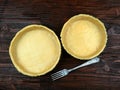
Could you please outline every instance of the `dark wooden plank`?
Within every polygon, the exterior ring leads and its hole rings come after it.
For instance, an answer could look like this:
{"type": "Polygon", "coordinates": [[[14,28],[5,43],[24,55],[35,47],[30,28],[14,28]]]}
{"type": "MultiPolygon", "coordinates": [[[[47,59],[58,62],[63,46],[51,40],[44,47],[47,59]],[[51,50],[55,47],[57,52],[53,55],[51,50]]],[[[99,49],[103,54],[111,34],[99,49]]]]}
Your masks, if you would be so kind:
{"type": "Polygon", "coordinates": [[[80,0],[18,0],[0,0],[0,89],[3,90],[57,90],[64,90],[68,89],[73,90],[73,89],[84,90],[119,90],[120,86],[120,1],[118,0],[95,0],[91,1],[87,0],[86,1],[80,0]],[[63,24],[71,17],[75,15],[82,13],[90,14],[98,18],[103,21],[107,29],[108,37],[108,42],[106,47],[104,51],[100,54],[101,62],[97,64],[89,66],[90,67],[85,67],[75,71],[66,77],[63,78],[55,82],[51,81],[50,77],[51,73],[55,72],[64,68],[71,68],[77,65],[81,64],[86,61],[81,61],[74,58],[68,54],[66,52],[63,48],[62,51],[62,55],[59,63],[54,70],[47,74],[43,76],[37,77],[31,77],[25,76],[18,72],[13,65],[10,59],[8,51],[10,42],[16,33],[22,28],[27,25],[32,24],[40,24],[45,25],[50,28],[53,29],[58,36],[59,37],[63,24]]]}

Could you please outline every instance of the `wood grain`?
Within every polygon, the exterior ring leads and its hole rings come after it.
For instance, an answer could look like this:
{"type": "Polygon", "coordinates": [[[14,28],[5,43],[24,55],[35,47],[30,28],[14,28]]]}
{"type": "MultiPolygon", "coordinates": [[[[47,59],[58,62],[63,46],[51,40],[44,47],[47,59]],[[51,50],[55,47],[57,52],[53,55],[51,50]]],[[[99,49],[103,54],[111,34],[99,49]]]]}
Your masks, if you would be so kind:
{"type": "Polygon", "coordinates": [[[120,86],[120,1],[118,0],[91,0],[93,1],[88,0],[84,1],[85,0],[18,0],[0,0],[0,90],[67,90],[65,89],[74,90],[108,90],[119,90],[120,86]],[[66,77],[54,82],[52,81],[51,81],[50,77],[51,73],[55,72],[64,68],[71,68],[84,62],[76,59],[66,53],[64,49],[62,49],[62,55],[59,63],[54,70],[47,74],[43,76],[37,77],[31,77],[25,76],[21,74],[17,71],[13,65],[9,56],[8,50],[9,48],[10,42],[16,33],[22,28],[27,25],[34,24],[40,24],[45,25],[53,30],[58,36],[60,38],[59,34],[60,36],[61,29],[64,23],[71,17],[77,14],[81,14],[82,13],[89,14],[94,16],[98,18],[102,21],[103,21],[107,29],[108,37],[108,42],[106,47],[104,51],[100,54],[101,62],[97,64],[82,68],[73,72],[66,77]]]}

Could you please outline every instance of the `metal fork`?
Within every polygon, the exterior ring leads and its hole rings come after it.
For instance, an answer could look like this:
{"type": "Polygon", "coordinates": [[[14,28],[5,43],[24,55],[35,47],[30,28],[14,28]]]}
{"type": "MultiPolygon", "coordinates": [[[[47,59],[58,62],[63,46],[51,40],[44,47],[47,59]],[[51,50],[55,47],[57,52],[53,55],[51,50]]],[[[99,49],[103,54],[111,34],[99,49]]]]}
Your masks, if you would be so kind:
{"type": "Polygon", "coordinates": [[[96,63],[100,61],[100,58],[96,57],[97,58],[94,58],[82,64],[75,67],[71,69],[64,69],[52,74],[51,73],[51,77],[53,81],[68,75],[69,73],[70,72],[82,67],[90,65],[96,63]]]}

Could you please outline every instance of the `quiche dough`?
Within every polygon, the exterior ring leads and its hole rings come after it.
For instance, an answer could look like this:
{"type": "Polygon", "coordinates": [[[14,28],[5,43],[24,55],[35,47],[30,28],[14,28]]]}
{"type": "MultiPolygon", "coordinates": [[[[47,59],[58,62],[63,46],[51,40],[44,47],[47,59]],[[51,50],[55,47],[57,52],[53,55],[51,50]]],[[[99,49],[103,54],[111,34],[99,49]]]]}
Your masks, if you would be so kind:
{"type": "Polygon", "coordinates": [[[59,60],[61,52],[61,48],[60,43],[58,39],[58,38],[53,31],[46,27],[41,25],[30,25],[26,27],[19,31],[13,39],[10,45],[9,51],[10,55],[11,58],[14,65],[17,69],[20,72],[26,75],[31,76],[38,76],[43,75],[47,73],[53,69],[57,64],[59,60]]]}
{"type": "Polygon", "coordinates": [[[69,19],[64,25],[62,29],[61,35],[61,39],[63,46],[68,53],[74,57],[80,59],[87,59],[85,60],[93,58],[97,56],[102,52],[106,45],[107,40],[107,36],[105,27],[103,23],[101,21],[94,17],[89,15],[83,14],[79,14],[81,15],[77,15],[69,19]]]}

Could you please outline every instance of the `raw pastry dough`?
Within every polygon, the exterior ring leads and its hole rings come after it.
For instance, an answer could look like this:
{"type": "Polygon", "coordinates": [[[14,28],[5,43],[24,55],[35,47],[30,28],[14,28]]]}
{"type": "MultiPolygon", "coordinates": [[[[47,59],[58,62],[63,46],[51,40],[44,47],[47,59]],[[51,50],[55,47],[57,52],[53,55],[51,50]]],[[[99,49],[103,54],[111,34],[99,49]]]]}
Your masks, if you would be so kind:
{"type": "Polygon", "coordinates": [[[53,69],[57,64],[59,60],[61,53],[61,48],[60,43],[58,39],[58,38],[53,31],[46,27],[41,25],[30,25],[26,27],[19,31],[13,39],[10,45],[9,51],[10,55],[11,58],[13,63],[17,69],[17,70],[26,75],[31,76],[38,76],[43,75],[47,73],[53,69]]]}
{"type": "Polygon", "coordinates": [[[68,20],[64,25],[62,29],[61,35],[61,39],[63,46],[68,53],[74,57],[80,59],[90,59],[97,56],[102,52],[106,45],[107,39],[106,29],[105,29],[104,25],[101,21],[94,17],[89,15],[83,14],[79,14],[81,15],[77,15],[68,20]]]}

